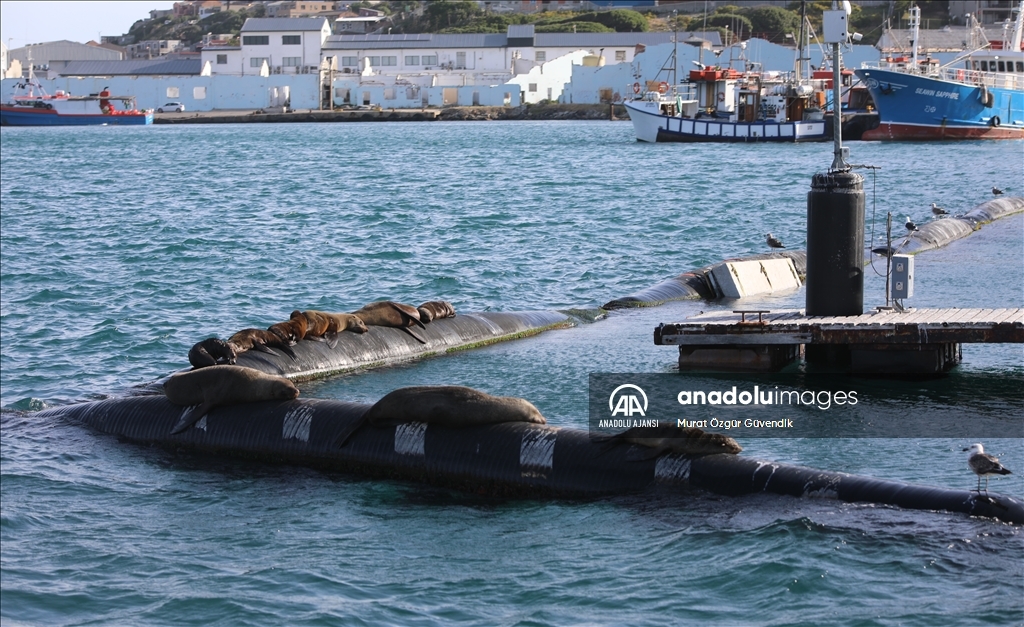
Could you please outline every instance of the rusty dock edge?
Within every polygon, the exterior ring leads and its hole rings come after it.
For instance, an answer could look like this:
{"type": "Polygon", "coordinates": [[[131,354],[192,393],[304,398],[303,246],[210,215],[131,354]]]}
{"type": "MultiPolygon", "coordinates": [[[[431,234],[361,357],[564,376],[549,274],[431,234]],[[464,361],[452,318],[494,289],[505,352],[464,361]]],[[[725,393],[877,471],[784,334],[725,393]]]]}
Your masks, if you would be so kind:
{"type": "Polygon", "coordinates": [[[680,323],[662,324],[654,329],[654,344],[680,346],[680,368],[721,368],[731,370],[769,371],[777,370],[794,360],[800,350],[819,348],[832,352],[829,361],[834,363],[836,354],[844,353],[850,370],[859,373],[901,373],[924,374],[942,372],[960,361],[962,343],[1024,343],[1024,309],[968,309],[944,308],[901,311],[886,310],[855,316],[805,316],[802,311],[739,311],[704,314],[680,323]]]}

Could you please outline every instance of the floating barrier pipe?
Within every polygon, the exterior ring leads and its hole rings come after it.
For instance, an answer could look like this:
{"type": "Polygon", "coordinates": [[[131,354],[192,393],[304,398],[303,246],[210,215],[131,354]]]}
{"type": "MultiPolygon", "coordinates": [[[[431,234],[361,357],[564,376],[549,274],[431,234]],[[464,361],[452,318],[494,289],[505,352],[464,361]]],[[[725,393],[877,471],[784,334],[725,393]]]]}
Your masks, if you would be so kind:
{"type": "MultiPolygon", "coordinates": [[[[901,254],[913,254],[944,246],[957,239],[965,237],[986,224],[1000,218],[1024,211],[1024,198],[1016,197],[995,198],[977,206],[962,216],[951,216],[941,217],[919,225],[919,230],[911,234],[906,243],[901,245],[903,240],[894,238],[893,247],[901,254]]],[[[885,255],[885,246],[873,248],[872,252],[885,255]]]]}
{"type": "MultiPolygon", "coordinates": [[[[1024,211],[1024,198],[1014,197],[1005,197],[991,200],[979,205],[964,215],[933,220],[923,224],[904,246],[899,246],[899,240],[894,240],[894,248],[899,248],[900,253],[913,254],[946,245],[955,240],[967,236],[984,224],[1006,216],[1024,211]]],[[[716,299],[720,297],[713,288],[707,277],[715,263],[683,274],[636,293],[610,301],[601,307],[607,310],[655,306],[674,300],[716,299]]],[[[793,250],[723,260],[726,262],[754,260],[788,257],[792,260],[800,276],[806,276],[806,252],[793,250]]],[[[885,255],[885,247],[875,247],[872,252],[885,255]]]]}
{"type": "MultiPolygon", "coordinates": [[[[659,305],[672,300],[714,299],[719,297],[708,277],[713,267],[719,264],[715,264],[682,274],[639,292],[607,302],[602,308],[609,310],[633,307],[647,307],[659,305]]],[[[761,254],[745,257],[727,259],[722,262],[747,261],[780,258],[791,258],[800,276],[806,275],[806,254],[802,251],[788,251],[786,252],[761,254]]]]}
{"type": "Polygon", "coordinates": [[[302,340],[291,348],[294,358],[274,348],[272,353],[250,350],[238,355],[236,364],[297,380],[306,380],[359,369],[383,366],[414,359],[536,334],[548,329],[572,325],[570,319],[564,314],[553,311],[535,311],[510,313],[494,312],[459,314],[452,318],[438,319],[426,324],[424,328],[415,327],[411,330],[427,342],[422,344],[402,329],[387,327],[371,326],[369,332],[361,334],[346,331],[338,334],[338,342],[332,349],[326,341],[302,340]]]}
{"type": "Polygon", "coordinates": [[[162,394],[114,399],[52,408],[39,412],[39,417],[63,417],[130,441],[173,449],[297,464],[374,476],[414,480],[480,493],[515,496],[581,496],[635,492],[659,485],[683,489],[690,486],[728,495],[762,492],[892,505],[913,509],[948,510],[1024,525],[1024,503],[1012,497],[924,486],[795,466],[731,455],[715,455],[691,458],[674,453],[653,460],[634,461],[629,454],[633,444],[594,444],[586,431],[523,423],[511,423],[457,429],[412,422],[391,427],[362,426],[339,448],[334,441],[368,410],[371,405],[312,399],[254,403],[217,408],[191,428],[174,437],[169,433],[185,409],[171,404],[162,394]]]}

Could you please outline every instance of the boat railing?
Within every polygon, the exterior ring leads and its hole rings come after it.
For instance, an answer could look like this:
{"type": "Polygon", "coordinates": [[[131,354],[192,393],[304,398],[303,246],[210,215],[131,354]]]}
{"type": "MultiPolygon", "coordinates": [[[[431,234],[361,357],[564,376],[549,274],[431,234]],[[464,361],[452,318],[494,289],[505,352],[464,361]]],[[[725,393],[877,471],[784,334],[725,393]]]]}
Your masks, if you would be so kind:
{"type": "Polygon", "coordinates": [[[948,68],[941,69],[938,73],[938,78],[949,81],[987,87],[997,87],[1015,90],[1024,90],[1024,75],[1011,73],[992,72],[959,68],[948,68]]]}

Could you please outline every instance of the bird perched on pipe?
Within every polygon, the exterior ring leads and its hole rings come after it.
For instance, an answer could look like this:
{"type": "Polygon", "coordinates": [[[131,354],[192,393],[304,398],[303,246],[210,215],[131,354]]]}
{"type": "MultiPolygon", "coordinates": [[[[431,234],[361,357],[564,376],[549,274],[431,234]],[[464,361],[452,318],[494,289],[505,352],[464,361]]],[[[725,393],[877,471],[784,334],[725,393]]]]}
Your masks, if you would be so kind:
{"type": "Polygon", "coordinates": [[[985,491],[987,494],[987,489],[989,477],[993,475],[1003,475],[1012,474],[1011,471],[1002,466],[998,458],[984,452],[983,444],[979,443],[975,443],[970,447],[962,449],[966,452],[969,451],[968,462],[969,467],[978,477],[977,491],[981,493],[981,478],[984,477],[986,482],[985,491]]]}
{"type": "Polygon", "coordinates": [[[918,231],[919,229],[917,225],[913,222],[908,215],[906,218],[905,228],[910,232],[918,231]]]}
{"type": "Polygon", "coordinates": [[[770,232],[766,234],[766,242],[769,248],[776,249],[785,248],[784,244],[770,232]]]}
{"type": "Polygon", "coordinates": [[[933,214],[937,216],[948,215],[948,211],[933,202],[931,205],[931,210],[933,214]]]}
{"type": "Polygon", "coordinates": [[[993,186],[992,191],[993,195],[999,195],[1003,194],[1003,190],[997,187],[993,186]]]}

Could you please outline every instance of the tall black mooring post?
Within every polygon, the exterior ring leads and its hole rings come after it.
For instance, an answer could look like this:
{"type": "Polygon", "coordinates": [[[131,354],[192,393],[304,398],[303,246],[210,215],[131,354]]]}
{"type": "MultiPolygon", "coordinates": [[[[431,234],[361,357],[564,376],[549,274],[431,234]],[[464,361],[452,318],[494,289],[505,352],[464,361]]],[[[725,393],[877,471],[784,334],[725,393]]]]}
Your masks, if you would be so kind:
{"type": "Polygon", "coordinates": [[[836,316],[859,315],[863,313],[864,251],[863,237],[865,221],[865,201],[862,176],[851,172],[815,173],[807,199],[807,233],[806,312],[807,316],[836,316]]]}
{"type": "MultiPolygon", "coordinates": [[[[865,203],[862,176],[851,172],[846,160],[849,153],[842,145],[841,72],[840,44],[848,42],[848,14],[843,10],[824,11],[823,28],[826,42],[832,43],[833,85],[833,116],[834,159],[828,173],[814,174],[807,202],[807,265],[805,310],[808,316],[850,316],[863,314],[864,227],[865,203]]],[[[834,348],[808,346],[807,361],[831,363],[845,361],[847,356],[837,354],[834,348]]]]}

